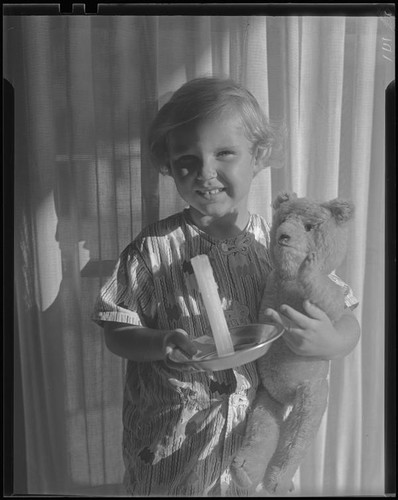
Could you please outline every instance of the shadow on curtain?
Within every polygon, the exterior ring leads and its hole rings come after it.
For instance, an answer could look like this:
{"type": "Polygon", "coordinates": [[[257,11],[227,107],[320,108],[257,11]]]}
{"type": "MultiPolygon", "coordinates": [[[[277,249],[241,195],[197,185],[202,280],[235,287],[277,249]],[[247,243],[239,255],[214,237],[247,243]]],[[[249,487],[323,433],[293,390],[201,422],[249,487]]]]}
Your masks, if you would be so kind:
{"type": "Polygon", "coordinates": [[[5,75],[15,89],[15,282],[21,381],[28,489],[22,492],[18,477],[23,465],[17,462],[15,492],[35,494],[84,494],[121,495],[123,468],[121,453],[121,415],[124,363],[105,348],[101,332],[89,319],[95,298],[121,250],[149,223],[174,213],[184,206],[169,178],[161,177],[149,166],[144,137],[150,120],[175,89],[193,77],[213,74],[230,76],[248,86],[274,122],[288,129],[283,168],[264,170],[252,190],[250,208],[270,220],[272,199],[279,190],[286,189],[317,198],[349,197],[358,207],[348,258],[338,273],[352,286],[361,304],[356,313],[362,325],[362,341],[348,357],[331,365],[329,408],[313,448],[295,478],[298,495],[367,495],[384,493],[384,398],[384,160],[384,91],[394,77],[393,32],[388,18],[307,17],[127,17],[30,16],[5,18],[5,75]]]}

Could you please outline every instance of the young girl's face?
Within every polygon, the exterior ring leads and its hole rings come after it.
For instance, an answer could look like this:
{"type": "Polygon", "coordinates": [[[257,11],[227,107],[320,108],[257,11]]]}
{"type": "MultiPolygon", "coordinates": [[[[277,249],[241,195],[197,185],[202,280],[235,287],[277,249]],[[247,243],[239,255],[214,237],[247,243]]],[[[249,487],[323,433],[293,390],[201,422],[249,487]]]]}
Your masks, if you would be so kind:
{"type": "Polygon", "coordinates": [[[203,122],[185,125],[171,132],[169,138],[169,153],[171,174],[175,181],[177,189],[182,198],[190,205],[191,215],[198,226],[204,229],[215,221],[220,228],[220,224],[233,224],[242,231],[248,220],[247,202],[252,180],[260,169],[258,160],[252,152],[252,145],[245,135],[241,117],[236,111],[214,119],[210,119],[203,122]]]}

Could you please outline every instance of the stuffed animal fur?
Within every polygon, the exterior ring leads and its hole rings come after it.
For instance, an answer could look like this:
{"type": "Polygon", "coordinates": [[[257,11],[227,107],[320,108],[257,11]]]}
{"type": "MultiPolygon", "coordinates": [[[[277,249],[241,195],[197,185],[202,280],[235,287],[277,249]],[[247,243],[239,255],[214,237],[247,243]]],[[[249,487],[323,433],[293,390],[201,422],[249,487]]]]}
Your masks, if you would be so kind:
{"type": "MultiPolygon", "coordinates": [[[[327,405],[329,362],[297,355],[290,350],[282,336],[273,343],[267,353],[257,361],[259,373],[262,383],[259,388],[248,420],[244,442],[231,467],[232,478],[241,488],[259,488],[271,495],[285,495],[291,487],[292,479],[314,438],[318,430],[327,405]]],[[[303,301],[307,299],[324,311],[334,323],[340,318],[345,307],[343,288],[330,279],[329,274],[339,266],[345,256],[348,238],[349,222],[353,215],[354,208],[351,203],[338,199],[327,202],[319,202],[304,198],[297,198],[295,193],[280,193],[272,205],[275,210],[270,236],[270,248],[273,267],[260,308],[260,322],[268,322],[264,312],[268,306],[277,310],[281,304],[288,304],[303,313],[303,301]]]]}

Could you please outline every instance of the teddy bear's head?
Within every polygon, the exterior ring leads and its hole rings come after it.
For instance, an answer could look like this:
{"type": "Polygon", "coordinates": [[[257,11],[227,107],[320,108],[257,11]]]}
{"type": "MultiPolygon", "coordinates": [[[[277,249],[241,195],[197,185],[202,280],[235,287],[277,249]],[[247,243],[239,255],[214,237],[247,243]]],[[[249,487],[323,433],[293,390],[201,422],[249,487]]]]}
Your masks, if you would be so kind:
{"type": "Polygon", "coordinates": [[[274,212],[271,233],[271,256],[275,269],[288,278],[292,279],[297,275],[298,269],[309,253],[315,253],[322,272],[328,274],[338,267],[345,256],[348,241],[349,221],[353,218],[354,210],[352,203],[341,199],[336,199],[326,202],[320,202],[306,198],[298,198],[295,193],[281,193],[276,198],[273,204],[274,212]]]}

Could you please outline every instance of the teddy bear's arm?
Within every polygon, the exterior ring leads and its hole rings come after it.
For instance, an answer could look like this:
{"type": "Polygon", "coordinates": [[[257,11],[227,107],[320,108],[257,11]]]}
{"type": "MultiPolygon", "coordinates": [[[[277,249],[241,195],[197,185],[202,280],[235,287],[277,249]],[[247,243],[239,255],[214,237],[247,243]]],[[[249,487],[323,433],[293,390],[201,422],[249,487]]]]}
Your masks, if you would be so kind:
{"type": "Polygon", "coordinates": [[[345,307],[344,298],[344,290],[334,282],[326,275],[321,271],[318,263],[316,254],[313,253],[308,255],[299,268],[298,277],[298,281],[303,289],[303,296],[322,310],[328,315],[332,322],[337,321],[341,316],[345,307]]]}

